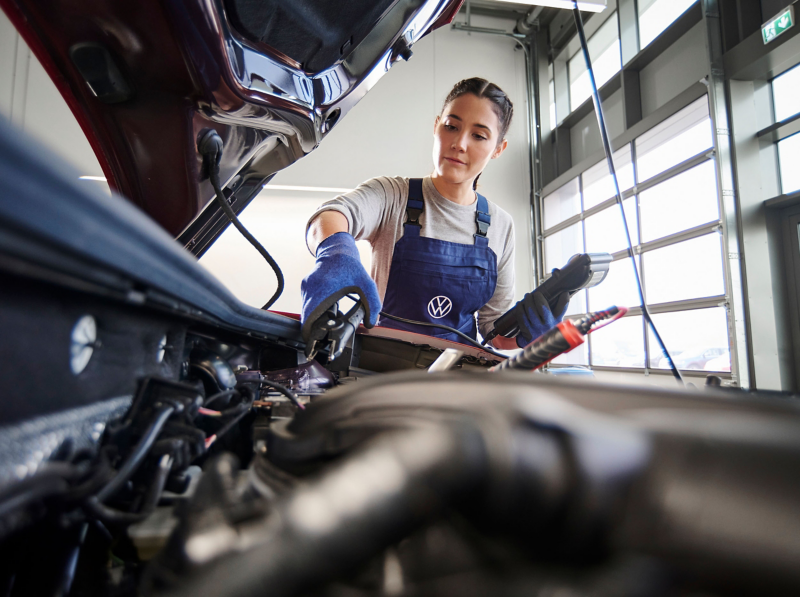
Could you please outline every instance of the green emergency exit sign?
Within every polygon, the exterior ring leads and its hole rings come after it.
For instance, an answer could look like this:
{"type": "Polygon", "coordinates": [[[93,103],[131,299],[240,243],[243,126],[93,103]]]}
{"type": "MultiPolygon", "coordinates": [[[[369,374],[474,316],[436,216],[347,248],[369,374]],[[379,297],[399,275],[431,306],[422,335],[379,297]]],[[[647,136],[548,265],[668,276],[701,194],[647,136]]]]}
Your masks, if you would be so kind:
{"type": "Polygon", "coordinates": [[[794,26],[795,22],[793,5],[790,5],[788,8],[762,26],[762,35],[764,44],[768,44],[789,29],[794,26]]]}

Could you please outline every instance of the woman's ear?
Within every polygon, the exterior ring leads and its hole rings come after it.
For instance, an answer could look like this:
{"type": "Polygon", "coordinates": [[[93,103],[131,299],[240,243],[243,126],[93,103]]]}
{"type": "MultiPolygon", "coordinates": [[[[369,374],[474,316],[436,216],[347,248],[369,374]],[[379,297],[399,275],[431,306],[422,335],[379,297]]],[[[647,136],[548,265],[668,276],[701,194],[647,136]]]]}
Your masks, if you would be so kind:
{"type": "Polygon", "coordinates": [[[440,115],[437,115],[434,122],[434,126],[433,133],[436,134],[436,130],[440,119],[440,115]]]}
{"type": "Polygon", "coordinates": [[[503,139],[503,140],[496,148],[493,154],[492,153],[491,159],[495,159],[499,157],[505,150],[507,147],[508,143],[506,139],[503,139]]]}

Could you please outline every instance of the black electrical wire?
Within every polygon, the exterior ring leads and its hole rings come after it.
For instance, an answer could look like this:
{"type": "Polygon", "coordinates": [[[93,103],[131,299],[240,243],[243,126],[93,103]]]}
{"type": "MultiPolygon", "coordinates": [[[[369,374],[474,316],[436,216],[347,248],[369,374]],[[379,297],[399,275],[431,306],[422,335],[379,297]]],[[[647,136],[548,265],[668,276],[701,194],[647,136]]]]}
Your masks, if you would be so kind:
{"type": "Polygon", "coordinates": [[[84,503],[84,508],[88,514],[105,524],[116,526],[125,526],[142,521],[153,513],[161,497],[172,466],[173,458],[166,454],[161,457],[154,479],[149,487],[142,504],[138,512],[125,512],[106,506],[95,497],[91,498],[84,503]]]}
{"type": "Polygon", "coordinates": [[[429,327],[440,328],[456,334],[470,344],[482,350],[503,359],[509,358],[506,356],[482,345],[476,340],[456,329],[452,327],[440,324],[436,324],[411,320],[392,315],[381,310],[380,315],[396,321],[414,325],[429,327]]]}
{"type": "Polygon", "coordinates": [[[655,325],[646,304],[639,270],[636,261],[618,180],[613,160],[611,145],[592,65],[582,19],[576,0],[573,0],[573,13],[581,46],[590,80],[593,101],[598,121],[602,141],[610,173],[615,187],[616,199],[621,212],[631,260],[633,265],[643,315],[654,335],[663,353],[670,365],[673,375],[679,382],[683,383],[683,379],[655,325]]]}
{"type": "Polygon", "coordinates": [[[207,408],[214,402],[220,399],[231,397],[238,394],[238,390],[234,389],[222,391],[211,396],[204,401],[203,406],[207,408]]]}
{"type": "Polygon", "coordinates": [[[285,396],[296,406],[303,411],[306,407],[300,402],[298,396],[293,392],[286,387],[278,383],[271,380],[266,379],[262,377],[261,382],[262,385],[265,385],[276,390],[285,396]]]}
{"type": "Polygon", "coordinates": [[[240,422],[242,418],[250,412],[249,409],[241,412],[241,413],[234,417],[213,434],[217,440],[225,434],[229,432],[234,426],[240,422]]]}
{"type": "Polygon", "coordinates": [[[277,263],[269,253],[259,242],[241,223],[233,210],[228,203],[220,187],[218,158],[207,160],[210,165],[209,172],[210,181],[214,189],[216,198],[219,204],[230,221],[237,229],[263,257],[269,264],[275,273],[278,285],[276,290],[273,295],[261,309],[267,310],[275,303],[282,293],[284,289],[284,278],[281,269],[277,263]]]}
{"type": "Polygon", "coordinates": [[[95,497],[100,502],[105,501],[120,489],[123,484],[132,476],[141,464],[155,441],[159,433],[173,412],[174,406],[164,405],[157,410],[156,415],[153,421],[132,450],[127,459],[109,483],[99,491],[95,497]]]}

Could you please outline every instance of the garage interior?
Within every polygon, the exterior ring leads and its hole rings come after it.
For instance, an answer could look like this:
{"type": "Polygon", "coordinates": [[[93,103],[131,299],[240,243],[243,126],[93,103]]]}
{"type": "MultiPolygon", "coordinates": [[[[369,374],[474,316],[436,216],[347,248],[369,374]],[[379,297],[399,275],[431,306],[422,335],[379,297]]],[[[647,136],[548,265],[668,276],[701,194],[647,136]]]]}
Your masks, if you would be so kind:
{"type": "MultiPolygon", "coordinates": [[[[321,595],[332,597],[642,597],[800,595],[800,366],[800,36],[796,3],[789,0],[573,0],[503,0],[153,0],[133,4],[107,0],[0,0],[0,490],[0,597],[229,597],[321,595]],[[463,128],[435,121],[454,82],[480,76],[502,87],[516,107],[505,153],[482,172],[477,189],[514,219],[516,301],[554,283],[571,256],[592,254],[604,280],[575,294],[561,323],[543,317],[531,339],[484,345],[449,327],[472,345],[392,325],[358,326],[376,312],[369,277],[372,246],[343,232],[315,258],[307,248],[306,224],[319,205],[378,176],[424,177],[435,168],[449,186],[419,202],[399,183],[389,220],[404,232],[396,251],[402,299],[441,324],[449,309],[471,327],[473,306],[495,277],[486,226],[509,246],[508,220],[473,196],[470,182],[498,145],[478,143],[493,109],[463,128]],[[431,202],[461,204],[466,240],[425,252],[444,239],[411,228],[431,202]],[[482,161],[465,178],[451,152],[459,142],[482,161]],[[312,269],[326,298],[309,300],[312,269]],[[235,214],[272,256],[243,230],[235,214]],[[342,285],[338,273],[358,273],[342,285]]],[[[495,322],[506,321],[525,327],[514,308],[495,322]]],[[[383,297],[385,312],[409,316],[383,297]]],[[[447,112],[462,121],[456,98],[447,112]]]]}
{"type": "MultiPolygon", "coordinates": [[[[700,387],[711,372],[729,385],[747,389],[797,391],[800,383],[800,241],[800,178],[794,165],[800,149],[800,37],[796,26],[767,41],[764,25],[795,6],[787,0],[608,0],[603,11],[583,13],[645,295],[654,320],[687,379],[700,387]]],[[[284,312],[300,312],[299,284],[314,262],[303,241],[306,219],[320,203],[377,175],[423,176],[430,170],[430,134],[444,96],[453,83],[470,75],[488,78],[506,91],[517,108],[506,155],[487,169],[480,182],[480,191],[512,215],[516,226],[517,299],[523,296],[576,252],[609,252],[615,257],[607,281],[571,300],[569,317],[617,304],[631,307],[626,318],[596,334],[583,346],[557,359],[550,367],[587,366],[599,380],[670,386],[675,382],[641,315],[621,222],[605,160],[585,66],[570,10],[503,1],[467,0],[452,25],[436,31],[415,45],[412,60],[396,65],[309,156],[276,175],[242,216],[243,223],[271,250],[285,272],[287,291],[273,308],[284,312]]],[[[85,137],[47,75],[8,20],[0,14],[0,113],[72,163],[87,185],[105,185],[102,172],[85,137]]],[[[245,302],[258,307],[274,289],[273,278],[260,258],[231,227],[199,261],[245,302]]]]}

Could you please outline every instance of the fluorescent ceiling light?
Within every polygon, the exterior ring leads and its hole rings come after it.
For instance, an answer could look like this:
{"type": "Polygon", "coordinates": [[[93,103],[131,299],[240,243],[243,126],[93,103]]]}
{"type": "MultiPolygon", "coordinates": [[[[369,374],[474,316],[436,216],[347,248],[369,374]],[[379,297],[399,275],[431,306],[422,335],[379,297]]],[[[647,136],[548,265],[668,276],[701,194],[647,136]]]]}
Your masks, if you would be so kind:
{"type": "MultiPolygon", "coordinates": [[[[346,193],[354,190],[350,188],[322,187],[310,186],[275,185],[266,184],[262,187],[267,190],[288,191],[313,192],[338,193],[346,193]]],[[[107,182],[107,178],[100,176],[95,176],[85,175],[78,178],[84,180],[107,182]]]]}
{"type": "Polygon", "coordinates": [[[280,185],[264,184],[263,188],[267,190],[297,191],[314,192],[337,193],[346,193],[351,191],[354,189],[346,188],[323,187],[309,186],[302,186],[280,185]]]}
{"type": "MultiPolygon", "coordinates": [[[[573,2],[570,0],[495,0],[501,2],[514,2],[512,3],[558,8],[569,9],[573,9],[573,2]]],[[[579,0],[577,3],[580,10],[588,12],[601,12],[606,9],[606,0],[579,0]]]]}

